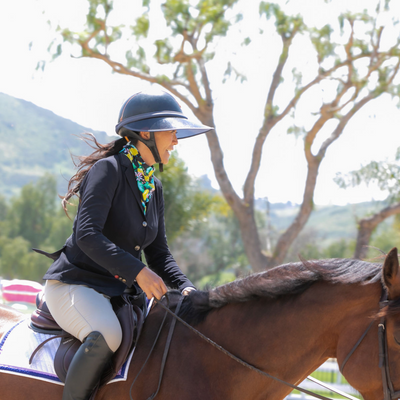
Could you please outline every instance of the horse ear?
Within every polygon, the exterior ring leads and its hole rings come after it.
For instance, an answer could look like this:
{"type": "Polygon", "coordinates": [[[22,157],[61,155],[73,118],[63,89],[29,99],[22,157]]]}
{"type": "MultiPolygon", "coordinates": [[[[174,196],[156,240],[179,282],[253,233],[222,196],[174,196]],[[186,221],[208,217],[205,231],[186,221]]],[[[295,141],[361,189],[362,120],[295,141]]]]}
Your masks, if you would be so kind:
{"type": "Polygon", "coordinates": [[[396,247],[395,247],[387,254],[383,266],[383,276],[384,282],[388,290],[389,294],[389,298],[392,299],[397,298],[400,294],[400,281],[398,251],[396,247]]]}

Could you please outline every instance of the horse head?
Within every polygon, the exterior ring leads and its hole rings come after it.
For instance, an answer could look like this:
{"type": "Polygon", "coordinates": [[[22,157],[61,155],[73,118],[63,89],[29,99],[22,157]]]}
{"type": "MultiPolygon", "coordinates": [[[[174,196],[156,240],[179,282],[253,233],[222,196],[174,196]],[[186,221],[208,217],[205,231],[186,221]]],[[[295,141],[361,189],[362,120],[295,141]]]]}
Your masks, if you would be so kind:
{"type": "Polygon", "coordinates": [[[346,348],[347,357],[345,361],[338,359],[339,364],[344,368],[343,373],[351,385],[359,391],[365,400],[392,400],[400,398],[400,274],[398,254],[397,248],[393,248],[386,256],[382,268],[381,275],[382,279],[380,284],[374,285],[376,290],[372,290],[372,285],[367,285],[374,300],[375,310],[367,316],[371,322],[365,321],[365,315],[361,316],[364,321],[363,335],[357,343],[358,337],[354,337],[354,332],[345,337],[352,349],[346,348]],[[378,308],[377,289],[382,292],[378,308]],[[343,364],[348,361],[345,369],[343,364]]]}
{"type": "Polygon", "coordinates": [[[380,363],[387,364],[381,366],[386,370],[382,375],[382,380],[387,380],[387,384],[391,392],[390,397],[386,395],[387,399],[400,397],[400,306],[400,274],[398,252],[397,248],[393,248],[387,255],[384,261],[382,275],[384,284],[386,287],[388,299],[380,313],[381,318],[380,323],[380,327],[384,332],[386,343],[386,349],[382,349],[384,355],[380,355],[380,363]],[[398,391],[395,393],[392,391],[398,391]]]}

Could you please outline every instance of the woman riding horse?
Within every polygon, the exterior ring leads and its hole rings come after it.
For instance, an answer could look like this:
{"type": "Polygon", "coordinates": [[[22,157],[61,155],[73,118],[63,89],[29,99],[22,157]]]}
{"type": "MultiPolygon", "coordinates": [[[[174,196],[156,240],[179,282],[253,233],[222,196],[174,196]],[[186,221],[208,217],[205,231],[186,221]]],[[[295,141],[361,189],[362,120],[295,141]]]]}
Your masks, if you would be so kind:
{"type": "Polygon", "coordinates": [[[186,294],[195,287],[181,271],[171,254],[166,241],[164,222],[164,203],[161,183],[154,175],[154,164],[159,163],[161,172],[163,164],[168,164],[171,152],[180,139],[203,133],[212,128],[191,122],[182,113],[180,106],[172,96],[165,92],[140,92],[130,97],[123,105],[120,112],[116,131],[122,138],[103,146],[93,139],[97,149],[91,155],[81,158],[78,171],[69,181],[68,192],[63,200],[64,211],[69,198],[79,193],[79,207],[73,226],[73,232],[61,250],[50,256],[55,260],[45,275],[45,296],[48,307],[57,323],[67,332],[81,340],[82,344],[70,364],[63,393],[63,400],[84,400],[89,398],[107,362],[120,345],[122,337],[121,327],[111,305],[110,298],[119,295],[137,283],[149,299],[153,297],[160,299],[170,286],[186,294]],[[146,258],[148,267],[141,261],[142,250],[146,258]]]}
{"type": "MultiPolygon", "coordinates": [[[[231,400],[254,399],[283,400],[292,389],[281,381],[297,385],[329,358],[336,358],[347,381],[367,400],[394,400],[400,398],[400,275],[398,253],[395,248],[388,253],[382,266],[358,260],[338,259],[289,264],[247,277],[206,292],[192,291],[184,299],[180,315],[200,332],[231,353],[264,372],[280,380],[279,382],[247,368],[196,335],[180,322],[176,324],[164,370],[161,366],[169,336],[170,316],[159,336],[157,336],[165,314],[164,309],[156,305],[149,314],[129,368],[127,380],[103,386],[96,395],[96,400],[142,400],[153,398],[159,385],[157,400],[231,400]],[[163,369],[164,373],[160,386],[160,375],[163,369]]],[[[63,386],[10,373],[6,365],[0,371],[0,398],[6,400],[26,400],[61,399],[63,386]]],[[[10,308],[0,306],[0,333],[3,342],[16,322],[24,319],[24,315],[10,308]]]]}

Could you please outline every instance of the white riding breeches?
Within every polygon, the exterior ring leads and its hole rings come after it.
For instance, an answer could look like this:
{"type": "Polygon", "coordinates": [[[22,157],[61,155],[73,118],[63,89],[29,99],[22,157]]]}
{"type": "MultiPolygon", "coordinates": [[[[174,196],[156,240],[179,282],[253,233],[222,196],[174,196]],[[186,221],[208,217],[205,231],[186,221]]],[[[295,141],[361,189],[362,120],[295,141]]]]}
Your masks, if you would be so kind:
{"type": "Polygon", "coordinates": [[[106,341],[110,349],[115,352],[121,344],[122,338],[122,332],[120,324],[114,312],[109,298],[91,288],[81,285],[66,284],[55,280],[47,280],[45,286],[44,292],[47,305],[53,317],[62,329],[82,341],[93,331],[97,331],[101,333],[106,341]]]}

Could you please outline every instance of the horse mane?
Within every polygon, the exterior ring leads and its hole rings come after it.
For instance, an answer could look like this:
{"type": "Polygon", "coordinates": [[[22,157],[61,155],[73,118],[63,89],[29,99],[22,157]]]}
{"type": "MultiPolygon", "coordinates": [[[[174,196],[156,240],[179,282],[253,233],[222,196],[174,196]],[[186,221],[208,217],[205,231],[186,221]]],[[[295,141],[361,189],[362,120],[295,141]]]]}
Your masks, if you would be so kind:
{"type": "Polygon", "coordinates": [[[211,311],[229,304],[245,302],[262,298],[273,299],[300,294],[306,290],[315,282],[322,281],[334,284],[369,284],[381,280],[381,266],[376,264],[353,259],[327,259],[321,260],[306,261],[285,264],[263,272],[253,274],[207,291],[192,291],[182,304],[180,316],[190,323],[195,325],[203,321],[211,311]]]}

